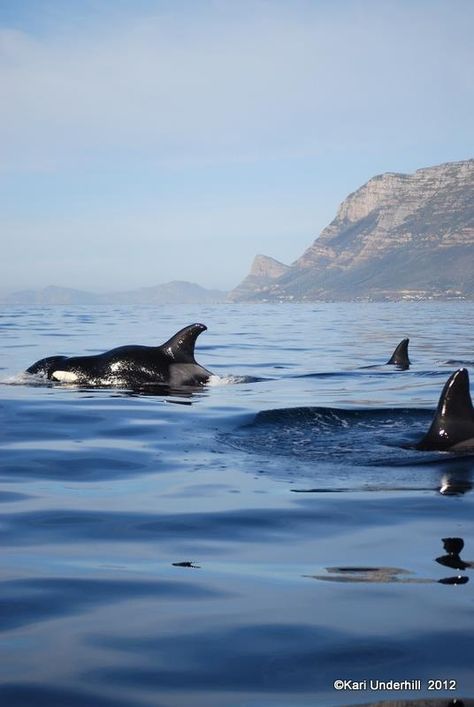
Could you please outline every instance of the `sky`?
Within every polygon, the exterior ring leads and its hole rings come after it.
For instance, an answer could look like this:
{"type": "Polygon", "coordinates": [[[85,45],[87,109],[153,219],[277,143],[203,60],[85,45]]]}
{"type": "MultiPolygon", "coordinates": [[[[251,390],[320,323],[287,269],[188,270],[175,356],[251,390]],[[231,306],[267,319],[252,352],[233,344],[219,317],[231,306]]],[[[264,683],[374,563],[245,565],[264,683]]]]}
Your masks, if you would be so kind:
{"type": "Polygon", "coordinates": [[[175,280],[188,280],[211,288],[232,289],[247,275],[253,257],[261,252],[289,264],[298,258],[336,214],[340,201],[377,173],[413,171],[426,166],[473,157],[474,79],[473,0],[92,0],[0,0],[0,289],[14,290],[52,285],[99,291],[132,289],[175,280]]]}

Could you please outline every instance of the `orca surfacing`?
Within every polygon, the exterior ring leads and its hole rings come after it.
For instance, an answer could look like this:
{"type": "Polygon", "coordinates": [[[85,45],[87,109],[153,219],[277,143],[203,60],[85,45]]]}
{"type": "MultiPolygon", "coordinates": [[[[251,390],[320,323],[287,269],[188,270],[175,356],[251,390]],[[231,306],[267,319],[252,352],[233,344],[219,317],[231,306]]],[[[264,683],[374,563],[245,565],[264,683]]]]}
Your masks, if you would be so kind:
{"type": "Polygon", "coordinates": [[[97,355],[71,357],[63,356],[52,356],[39,360],[27,369],[27,373],[42,375],[50,380],[61,382],[94,385],[128,385],[135,387],[150,384],[165,384],[173,387],[202,385],[207,382],[212,373],[197,363],[194,357],[195,339],[207,328],[204,324],[196,323],[182,329],[162,345],[157,347],[136,345],[121,346],[97,355]]]}

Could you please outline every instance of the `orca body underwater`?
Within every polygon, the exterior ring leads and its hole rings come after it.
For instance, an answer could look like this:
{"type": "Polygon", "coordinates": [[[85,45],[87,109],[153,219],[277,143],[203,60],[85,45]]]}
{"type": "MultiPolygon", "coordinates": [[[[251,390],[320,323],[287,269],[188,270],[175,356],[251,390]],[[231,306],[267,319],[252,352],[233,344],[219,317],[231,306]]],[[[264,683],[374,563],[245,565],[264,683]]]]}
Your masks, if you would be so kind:
{"type": "Polygon", "coordinates": [[[212,373],[197,363],[194,357],[194,350],[196,339],[207,327],[199,322],[186,327],[179,331],[163,345],[155,347],[135,345],[118,347],[101,354],[75,357],[53,356],[39,360],[27,369],[27,373],[42,375],[51,380],[69,383],[109,385],[129,385],[134,387],[149,384],[165,384],[173,387],[202,385],[207,382],[212,373]]]}
{"type": "Polygon", "coordinates": [[[411,362],[410,362],[408,354],[408,349],[409,339],[405,337],[398,345],[394,351],[390,359],[388,360],[386,365],[395,365],[399,368],[404,370],[409,368],[411,362]]]}
{"type": "Polygon", "coordinates": [[[446,383],[441,394],[435,416],[427,433],[415,447],[420,450],[459,451],[474,450],[474,411],[469,388],[469,377],[467,369],[462,368],[453,373],[446,383]]]}

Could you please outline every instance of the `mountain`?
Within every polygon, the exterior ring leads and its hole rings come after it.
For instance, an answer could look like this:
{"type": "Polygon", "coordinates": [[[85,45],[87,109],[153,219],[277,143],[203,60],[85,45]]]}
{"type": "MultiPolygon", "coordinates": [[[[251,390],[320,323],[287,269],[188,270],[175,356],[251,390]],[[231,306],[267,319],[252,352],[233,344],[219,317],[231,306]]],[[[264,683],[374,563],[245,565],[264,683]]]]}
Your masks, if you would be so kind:
{"type": "Polygon", "coordinates": [[[66,305],[73,304],[96,304],[100,303],[100,296],[86,291],[60,287],[50,286],[42,289],[32,290],[23,290],[11,293],[4,294],[0,299],[0,304],[17,305],[39,305],[62,304],[66,305]]]}
{"type": "Polygon", "coordinates": [[[231,301],[240,301],[245,300],[248,296],[252,297],[256,293],[263,295],[270,289],[273,282],[288,271],[290,267],[270,257],[263,255],[257,255],[252,264],[250,273],[239,286],[230,293],[228,299],[231,301]]]}
{"type": "Polygon", "coordinates": [[[331,300],[474,297],[474,159],[416,170],[414,174],[387,173],[374,177],[343,201],[335,218],[305,252],[277,278],[267,278],[264,288],[260,283],[253,285],[249,275],[229,296],[236,301],[287,300],[331,300]]]}
{"type": "Polygon", "coordinates": [[[142,288],[135,290],[123,292],[111,293],[103,296],[104,303],[123,304],[148,304],[152,305],[171,304],[212,304],[225,301],[227,293],[219,290],[213,290],[204,288],[197,284],[184,281],[173,281],[152,287],[142,288]]]}
{"type": "Polygon", "coordinates": [[[225,301],[227,293],[217,290],[206,289],[196,284],[183,281],[174,281],[160,285],[128,291],[98,294],[85,291],[52,286],[36,290],[24,290],[0,296],[0,304],[13,305],[63,305],[130,304],[153,305],[176,304],[211,304],[225,301]]]}

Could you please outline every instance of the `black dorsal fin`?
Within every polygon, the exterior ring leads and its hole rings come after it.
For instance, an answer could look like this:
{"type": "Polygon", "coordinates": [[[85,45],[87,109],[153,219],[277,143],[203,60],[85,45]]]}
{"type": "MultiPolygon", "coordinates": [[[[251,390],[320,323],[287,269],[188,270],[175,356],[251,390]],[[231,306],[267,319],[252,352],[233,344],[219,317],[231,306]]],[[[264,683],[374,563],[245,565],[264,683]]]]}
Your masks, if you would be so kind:
{"type": "Polygon", "coordinates": [[[453,373],[446,383],[441,394],[435,416],[427,433],[417,446],[418,449],[449,450],[471,439],[474,448],[474,411],[469,388],[469,377],[467,369],[462,368],[453,373]]]}
{"type": "Polygon", "coordinates": [[[179,331],[165,343],[160,347],[175,363],[195,363],[194,354],[195,342],[200,333],[208,329],[206,326],[200,323],[195,323],[184,328],[179,331]]]}
{"type": "Polygon", "coordinates": [[[405,338],[398,344],[387,364],[391,364],[406,368],[409,368],[410,362],[408,355],[408,350],[409,338],[405,338]]]}

